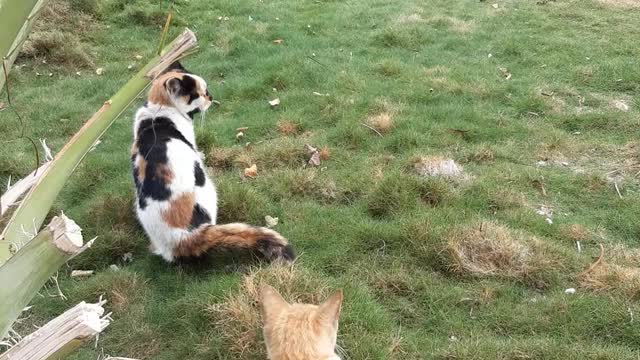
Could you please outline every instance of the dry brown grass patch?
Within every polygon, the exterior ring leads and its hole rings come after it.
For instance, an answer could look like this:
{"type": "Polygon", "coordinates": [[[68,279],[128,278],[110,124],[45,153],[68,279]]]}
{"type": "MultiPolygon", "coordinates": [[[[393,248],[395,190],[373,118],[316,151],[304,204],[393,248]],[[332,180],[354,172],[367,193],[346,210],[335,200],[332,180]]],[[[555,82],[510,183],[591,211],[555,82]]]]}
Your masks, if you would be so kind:
{"type": "Polygon", "coordinates": [[[282,134],[287,136],[292,135],[299,133],[299,127],[297,124],[287,120],[282,120],[278,121],[277,126],[278,132],[282,134]]]}
{"type": "Polygon", "coordinates": [[[414,158],[411,162],[414,171],[419,175],[425,177],[433,177],[438,176],[450,178],[458,177],[463,174],[463,167],[451,159],[447,159],[438,155],[434,155],[430,156],[423,156],[414,158]]]}
{"type": "Polygon", "coordinates": [[[580,224],[572,224],[567,226],[563,226],[560,231],[562,236],[569,239],[573,241],[579,241],[583,242],[591,238],[591,233],[584,226],[580,224]]]}
{"type": "Polygon", "coordinates": [[[597,0],[599,3],[606,6],[619,8],[626,9],[636,9],[640,8],[640,0],[597,0]]]}
{"type": "Polygon", "coordinates": [[[552,266],[553,262],[549,259],[538,239],[518,231],[513,231],[504,226],[491,222],[483,222],[470,225],[455,231],[450,235],[446,250],[450,262],[449,269],[455,273],[464,274],[480,277],[495,276],[527,281],[541,272],[552,266]]]}
{"type": "Polygon", "coordinates": [[[472,21],[467,21],[459,19],[454,17],[446,16],[436,16],[426,20],[430,23],[437,25],[443,26],[447,28],[451,31],[458,33],[468,33],[472,32],[475,28],[475,23],[472,21]]]}
{"type": "Polygon", "coordinates": [[[287,301],[318,304],[329,295],[330,290],[326,283],[315,276],[310,272],[296,265],[273,264],[268,267],[255,269],[243,278],[238,290],[226,296],[222,302],[206,306],[205,311],[209,316],[214,327],[237,359],[245,359],[266,358],[266,353],[262,340],[262,324],[259,306],[259,291],[261,284],[265,283],[275,287],[287,301]]]}
{"type": "Polygon", "coordinates": [[[636,299],[640,298],[640,268],[607,263],[608,262],[602,261],[591,269],[583,273],[579,276],[580,286],[585,289],[598,293],[610,294],[611,293],[621,293],[632,299],[636,299]]]}
{"type": "Polygon", "coordinates": [[[390,113],[385,112],[368,117],[366,123],[370,126],[374,128],[382,134],[387,133],[392,129],[394,125],[393,117],[390,113]]]}
{"type": "Polygon", "coordinates": [[[233,168],[236,161],[235,160],[240,154],[242,150],[238,148],[213,148],[208,155],[206,159],[207,165],[215,169],[228,170],[233,168]]]}
{"type": "Polygon", "coordinates": [[[91,16],[77,10],[66,0],[51,0],[42,10],[28,38],[23,45],[19,56],[30,58],[46,59],[48,63],[73,67],[93,67],[93,51],[83,37],[87,34],[96,30],[97,24],[91,16]]]}

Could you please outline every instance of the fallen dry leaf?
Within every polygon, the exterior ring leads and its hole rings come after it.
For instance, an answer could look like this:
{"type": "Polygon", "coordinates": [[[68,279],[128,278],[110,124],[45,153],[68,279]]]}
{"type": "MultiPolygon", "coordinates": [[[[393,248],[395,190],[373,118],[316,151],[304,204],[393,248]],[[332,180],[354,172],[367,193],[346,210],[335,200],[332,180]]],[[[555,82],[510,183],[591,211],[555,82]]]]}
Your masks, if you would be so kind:
{"type": "Polygon", "coordinates": [[[498,9],[499,5],[497,3],[493,3],[495,4],[492,4],[492,6],[494,9],[498,9]]]}
{"type": "Polygon", "coordinates": [[[275,218],[268,215],[264,217],[266,218],[265,219],[266,227],[271,228],[272,228],[278,225],[278,221],[280,220],[276,217],[275,218]]]}
{"type": "Polygon", "coordinates": [[[3,110],[5,107],[5,103],[1,102],[0,103],[0,110],[3,110]]]}
{"type": "Polygon", "coordinates": [[[281,44],[285,41],[281,39],[277,39],[272,41],[274,42],[272,43],[277,44],[281,44]]]}
{"type": "Polygon", "coordinates": [[[102,75],[104,72],[104,68],[100,67],[101,68],[97,68],[95,72],[96,72],[97,75],[102,75]]]}
{"type": "Polygon", "coordinates": [[[307,150],[307,154],[310,155],[311,155],[316,152],[317,152],[317,148],[314,147],[308,144],[305,144],[305,149],[307,150]]]}
{"type": "Polygon", "coordinates": [[[311,157],[308,163],[313,166],[319,166],[320,164],[320,156],[319,152],[316,151],[311,157]]]}
{"type": "Polygon", "coordinates": [[[247,168],[244,169],[244,176],[246,177],[253,178],[257,177],[258,173],[257,172],[257,165],[255,164],[254,163],[251,167],[247,168]]]}
{"type": "Polygon", "coordinates": [[[625,112],[629,111],[629,105],[626,104],[624,100],[616,100],[613,102],[613,106],[617,109],[621,111],[625,112]]]}
{"type": "Polygon", "coordinates": [[[143,57],[144,56],[139,55],[135,55],[135,59],[137,60],[141,60],[143,57]]]}
{"type": "Polygon", "coordinates": [[[281,99],[277,98],[276,99],[269,101],[269,103],[271,107],[275,107],[279,105],[280,105],[280,100],[281,99]]]}
{"type": "Polygon", "coordinates": [[[86,277],[90,276],[94,274],[94,271],[92,270],[72,270],[71,275],[71,277],[86,277]]]}
{"type": "Polygon", "coordinates": [[[236,131],[237,132],[244,132],[248,130],[250,128],[248,127],[239,127],[241,128],[237,128],[236,131]]]}
{"type": "Polygon", "coordinates": [[[307,151],[307,154],[310,155],[310,160],[309,158],[308,164],[314,166],[319,166],[320,164],[320,154],[316,148],[306,143],[305,147],[307,151]]]}
{"type": "Polygon", "coordinates": [[[241,131],[237,133],[236,136],[236,140],[239,141],[244,137],[244,133],[241,131]]]}
{"type": "Polygon", "coordinates": [[[512,76],[512,75],[508,70],[508,69],[500,67],[499,70],[502,76],[507,80],[509,80],[512,76]]]}

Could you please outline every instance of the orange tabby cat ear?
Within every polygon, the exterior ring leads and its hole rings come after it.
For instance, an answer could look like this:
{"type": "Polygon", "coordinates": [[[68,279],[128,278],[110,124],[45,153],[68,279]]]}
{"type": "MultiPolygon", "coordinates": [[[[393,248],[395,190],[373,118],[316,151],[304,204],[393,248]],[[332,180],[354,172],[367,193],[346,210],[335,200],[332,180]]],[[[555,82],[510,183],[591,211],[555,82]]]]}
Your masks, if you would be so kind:
{"type": "Polygon", "coordinates": [[[286,309],[289,305],[274,288],[268,285],[263,284],[260,291],[262,314],[265,321],[267,321],[272,318],[280,314],[282,310],[286,309]]]}
{"type": "Polygon", "coordinates": [[[335,293],[321,305],[320,304],[319,313],[324,320],[331,324],[337,324],[339,317],[342,303],[343,299],[343,294],[342,290],[339,290],[335,293]]]}

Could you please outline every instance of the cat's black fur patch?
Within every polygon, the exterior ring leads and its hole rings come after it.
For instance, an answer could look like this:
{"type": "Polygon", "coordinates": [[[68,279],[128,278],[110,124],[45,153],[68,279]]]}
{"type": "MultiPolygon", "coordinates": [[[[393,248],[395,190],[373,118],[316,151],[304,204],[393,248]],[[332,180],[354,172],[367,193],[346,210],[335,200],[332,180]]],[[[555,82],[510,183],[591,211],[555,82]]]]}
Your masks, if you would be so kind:
{"type": "Polygon", "coordinates": [[[206,224],[211,222],[211,218],[208,212],[198,204],[197,203],[194,207],[190,224],[190,229],[194,229],[199,227],[201,225],[206,224]]]}
{"type": "Polygon", "coordinates": [[[146,165],[145,172],[146,176],[140,184],[137,178],[139,171],[135,167],[133,173],[138,195],[139,207],[143,210],[147,205],[147,197],[158,201],[169,200],[171,193],[169,187],[162,178],[157,175],[157,168],[161,165],[166,165],[168,161],[167,152],[167,143],[174,139],[184,142],[193,150],[193,145],[177,130],[173,122],[169,119],[165,117],[158,117],[146,119],[140,122],[137,134],[137,144],[139,153],[145,160],[146,165]]]}
{"type": "Polygon", "coordinates": [[[187,113],[188,116],[192,119],[195,117],[193,116],[201,112],[199,108],[196,108],[192,110],[187,113]]]}
{"type": "Polygon", "coordinates": [[[169,66],[163,73],[165,73],[170,71],[174,71],[179,72],[188,73],[188,72],[179,61],[175,61],[170,65],[169,66]]]}
{"type": "Polygon", "coordinates": [[[206,179],[204,172],[199,163],[199,162],[196,161],[194,166],[195,184],[197,186],[201,187],[205,185],[206,179]]]}

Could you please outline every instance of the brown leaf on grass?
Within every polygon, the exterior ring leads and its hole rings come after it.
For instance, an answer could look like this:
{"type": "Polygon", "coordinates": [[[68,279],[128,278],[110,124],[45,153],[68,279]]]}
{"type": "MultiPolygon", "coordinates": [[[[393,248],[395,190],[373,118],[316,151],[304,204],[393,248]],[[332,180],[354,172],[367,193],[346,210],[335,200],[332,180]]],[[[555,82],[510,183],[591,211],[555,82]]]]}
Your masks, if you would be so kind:
{"type": "Polygon", "coordinates": [[[281,44],[285,41],[281,39],[276,39],[272,41],[274,42],[272,43],[277,44],[281,44]]]}
{"type": "Polygon", "coordinates": [[[319,166],[320,164],[320,156],[318,152],[316,151],[311,157],[308,163],[311,165],[315,166],[319,166]]]}
{"type": "Polygon", "coordinates": [[[244,176],[246,177],[253,178],[257,177],[258,173],[257,166],[258,165],[254,164],[250,167],[244,169],[244,176]]]}
{"type": "Polygon", "coordinates": [[[305,147],[307,151],[307,154],[310,155],[310,160],[309,158],[308,164],[314,166],[319,166],[320,164],[320,155],[317,149],[317,148],[314,147],[306,143],[305,147]]]}
{"type": "Polygon", "coordinates": [[[238,127],[240,128],[236,128],[236,132],[244,132],[248,130],[250,128],[248,127],[238,127]]]}
{"type": "Polygon", "coordinates": [[[0,102],[0,111],[4,110],[5,108],[5,104],[4,102],[0,102]]]}

